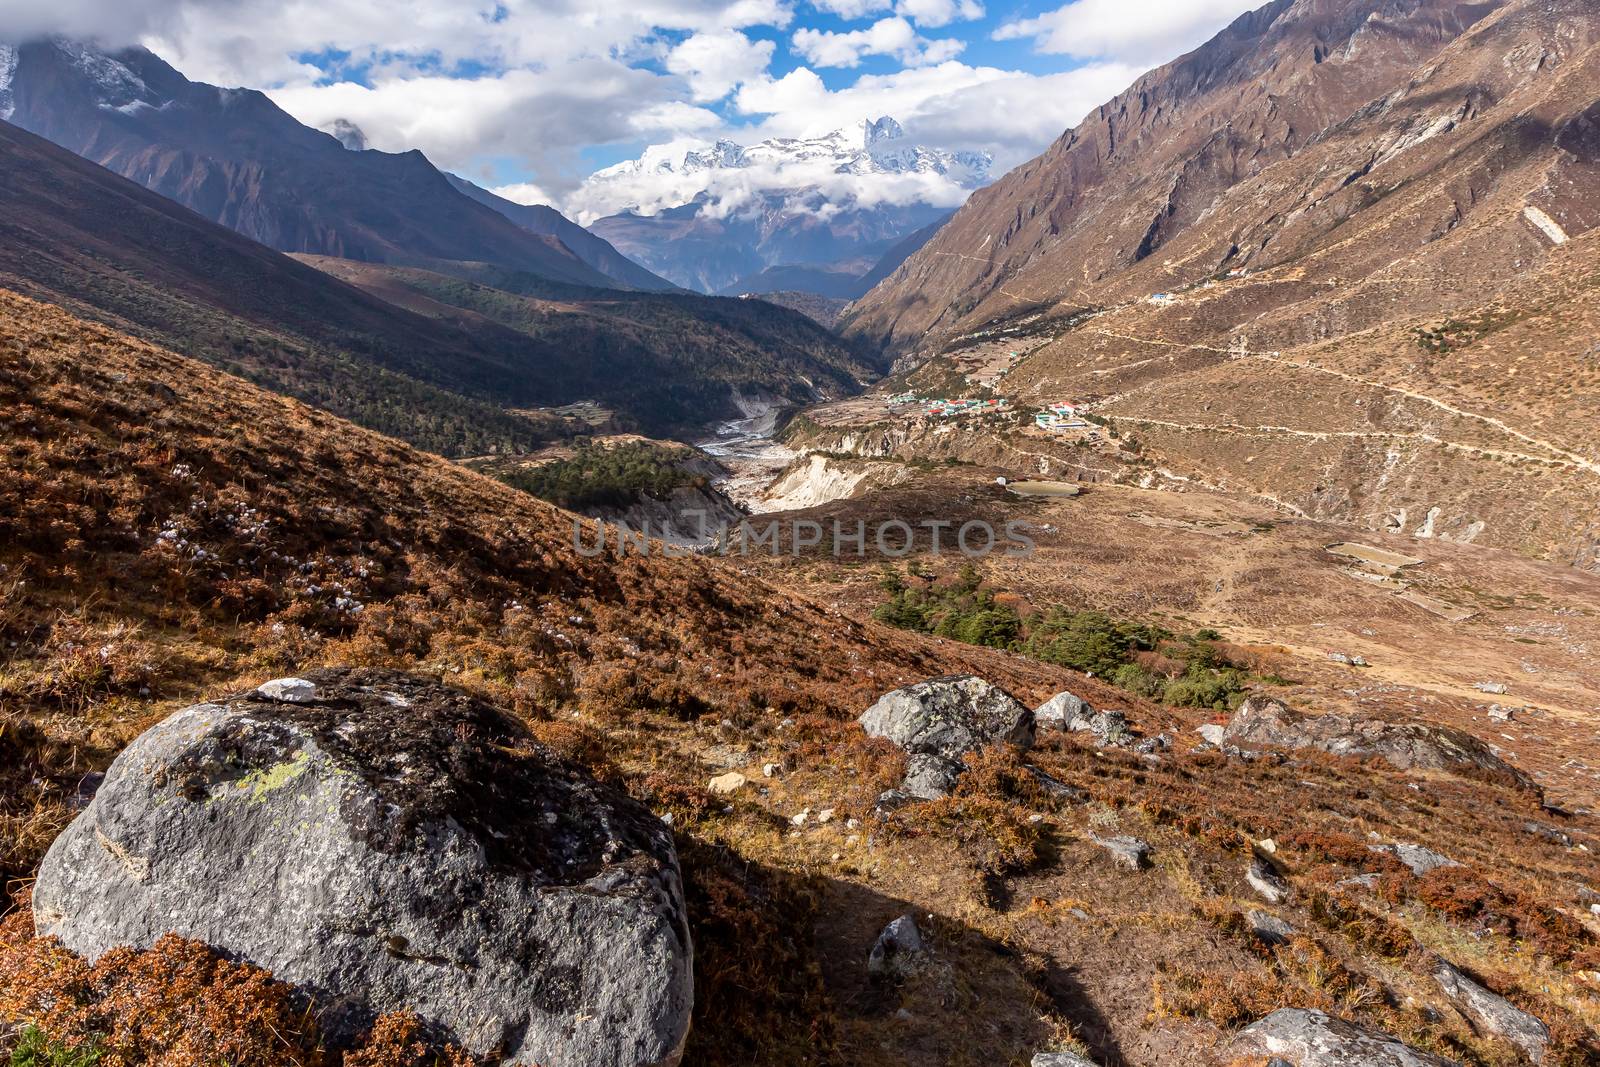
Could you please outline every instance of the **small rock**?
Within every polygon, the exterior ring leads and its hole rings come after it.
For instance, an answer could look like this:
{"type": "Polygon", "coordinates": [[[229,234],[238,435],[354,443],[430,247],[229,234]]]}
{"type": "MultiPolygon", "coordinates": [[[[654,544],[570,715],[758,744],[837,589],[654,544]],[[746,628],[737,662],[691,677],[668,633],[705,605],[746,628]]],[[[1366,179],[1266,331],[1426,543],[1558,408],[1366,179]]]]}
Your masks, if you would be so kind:
{"type": "Polygon", "coordinates": [[[1488,715],[1491,720],[1501,722],[1509,722],[1514,720],[1514,709],[1498,704],[1493,704],[1488,709],[1488,715]]]}
{"type": "Polygon", "coordinates": [[[1142,755],[1152,755],[1169,749],[1171,744],[1171,737],[1164,733],[1151,738],[1144,739],[1135,746],[1135,752],[1142,755]]]}
{"type": "Polygon", "coordinates": [[[1064,800],[1077,803],[1083,803],[1089,801],[1089,794],[1084,790],[1064,783],[1040,769],[1031,765],[1025,765],[1025,769],[1033,776],[1050,796],[1064,800]]]}
{"type": "Polygon", "coordinates": [[[763,765],[762,770],[763,777],[772,778],[777,776],[780,772],[780,768],[778,764],[769,762],[763,765]]]}
{"type": "Polygon", "coordinates": [[[1595,904],[1590,904],[1590,913],[1600,918],[1600,903],[1595,904]]]}
{"type": "Polygon", "coordinates": [[[1030,1062],[1030,1067],[1097,1067],[1093,1062],[1073,1053],[1057,1052],[1053,1053],[1038,1053],[1033,1056],[1030,1062]]]}
{"type": "Polygon", "coordinates": [[[1034,716],[1039,729],[1071,730],[1075,728],[1072,724],[1082,721],[1087,722],[1093,714],[1093,710],[1087,701],[1069,692],[1064,691],[1054,696],[1034,710],[1034,716]]]}
{"type": "Polygon", "coordinates": [[[737,792],[748,784],[748,779],[742,773],[731,771],[713,778],[708,783],[708,790],[715,795],[731,795],[737,792]]]}
{"type": "Polygon", "coordinates": [[[1101,838],[1091,835],[1091,839],[1111,854],[1114,861],[1119,865],[1130,870],[1140,870],[1150,866],[1151,847],[1147,842],[1131,836],[1117,836],[1109,838],[1101,838]]]}
{"type": "Polygon", "coordinates": [[[1525,824],[1524,828],[1525,832],[1538,836],[1564,847],[1572,848],[1573,840],[1569,834],[1557,827],[1530,821],[1525,824]]]}
{"type": "Polygon", "coordinates": [[[1289,895],[1289,887],[1272,863],[1260,855],[1254,857],[1246,870],[1246,879],[1249,885],[1264,899],[1269,903],[1277,905],[1285,902],[1289,895]]]}
{"type": "Polygon", "coordinates": [[[847,831],[854,831],[859,829],[860,823],[858,819],[852,817],[847,819],[845,824],[847,831]]]}
{"type": "Polygon", "coordinates": [[[1270,945],[1285,944],[1295,935],[1294,928],[1280,918],[1260,910],[1252,909],[1247,914],[1247,918],[1255,935],[1262,941],[1270,945]]]}
{"type": "Polygon", "coordinates": [[[811,816],[811,809],[807,808],[792,816],[789,821],[793,827],[801,827],[805,826],[811,816]]]}
{"type": "Polygon", "coordinates": [[[1508,691],[1508,686],[1503,683],[1481,681],[1473,684],[1475,689],[1484,693],[1494,695],[1505,695],[1508,691]]]}
{"type": "Polygon", "coordinates": [[[1549,1030],[1543,1022],[1469,978],[1445,960],[1437,959],[1433,971],[1433,977],[1445,994],[1481,1028],[1505,1039],[1520,1049],[1536,1064],[1543,1062],[1550,1038],[1549,1030]]]}
{"type": "Polygon", "coordinates": [[[320,694],[318,687],[314,683],[300,678],[290,677],[268,681],[257,688],[256,693],[265,699],[288,703],[303,704],[318,701],[320,694]]]}
{"type": "Polygon", "coordinates": [[[1419,845],[1408,843],[1394,843],[1367,847],[1371,852],[1393,856],[1419,877],[1439,868],[1462,866],[1457,861],[1419,845]]]}
{"type": "Polygon", "coordinates": [[[895,919],[881,932],[869,954],[867,969],[870,976],[880,979],[903,979],[916,972],[926,960],[927,949],[913,916],[907,913],[895,919]]]}
{"type": "Polygon", "coordinates": [[[1222,746],[1225,730],[1225,725],[1209,723],[1197,727],[1195,731],[1209,744],[1218,747],[1222,746]]]}
{"type": "Polygon", "coordinates": [[[818,824],[827,824],[831,822],[835,815],[835,808],[825,808],[816,813],[816,820],[818,824]]]}

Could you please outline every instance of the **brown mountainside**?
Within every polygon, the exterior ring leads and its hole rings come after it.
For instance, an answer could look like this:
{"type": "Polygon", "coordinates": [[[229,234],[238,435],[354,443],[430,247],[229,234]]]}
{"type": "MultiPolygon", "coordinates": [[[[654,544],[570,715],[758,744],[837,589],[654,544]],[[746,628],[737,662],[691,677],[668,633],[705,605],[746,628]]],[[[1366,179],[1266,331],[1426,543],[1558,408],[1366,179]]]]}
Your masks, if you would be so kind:
{"type": "Polygon", "coordinates": [[[998,388],[1026,400],[1087,400],[1141,439],[1155,465],[1210,484],[1267,495],[1307,514],[1414,532],[1490,541],[1586,564],[1594,561],[1593,513],[1600,482],[1593,341],[1581,325],[1593,311],[1600,129],[1594,105],[1600,62],[1592,5],[1574,0],[1484,4],[1296,0],[1250,14],[1205,47],[1146,77],[1039,158],[979,195],[920,253],[852,310],[854,328],[930,352],[990,322],[1038,315],[1029,328],[1048,339],[998,388]]]}
{"type": "MultiPolygon", "coordinates": [[[[1512,1051],[1453,1012],[1430,975],[1440,952],[1541,1017],[1551,1028],[1547,1064],[1592,1063],[1599,934],[1585,924],[1598,837],[1593,818],[1542,810],[1537,795],[1510,782],[1308,756],[1240,761],[1194,746],[1193,729],[1211,710],[1158,707],[1098,680],[1007,653],[890,630],[804,592],[809,563],[581,556],[571,543],[573,517],[459,467],[49,306],[0,294],[0,878],[26,878],[68,817],[77,785],[143,728],[186,702],[327,663],[391,667],[442,677],[515,709],[541,739],[671,816],[686,877],[696,965],[695,1024],[685,1062],[707,1065],[1025,1061],[1041,1049],[1070,1048],[1131,1066],[1205,1061],[1241,1025],[1283,1005],[1331,1010],[1473,1067],[1514,1062],[1512,1051]],[[849,721],[884,689],[950,671],[983,674],[1033,703],[1068,685],[1100,707],[1123,707],[1141,737],[1169,736],[1158,756],[1095,746],[1082,734],[1044,736],[1026,759],[1064,787],[1052,791],[1004,750],[975,755],[957,795],[880,818],[873,798],[905,772],[903,757],[849,721]],[[925,927],[935,964],[889,992],[868,982],[863,961],[884,923],[911,911],[925,927]],[[1265,905],[1245,880],[1253,842],[1270,838],[1294,895],[1270,910],[1293,934],[1276,948],[1253,932],[1265,905]],[[1384,841],[1424,842],[1462,864],[1419,876],[1368,846],[1369,832],[1384,841]],[[1136,834],[1154,847],[1154,865],[1137,871],[1113,865],[1099,842],[1110,834],[1136,834]],[[762,785],[713,798],[705,782],[733,768],[762,785]]],[[[162,1063],[163,1041],[213,1028],[154,979],[140,998],[51,1015],[54,1038],[87,1042],[93,1028],[140,1035],[118,1054],[130,1063],[162,1063]]],[[[26,909],[0,926],[0,1004],[38,1004],[72,969],[42,975],[26,909]]],[[[266,1015],[242,1009],[226,1037],[265,1066],[307,1062],[266,1015]]],[[[185,997],[239,996],[194,973],[185,997]]],[[[160,975],[162,949],[140,964],[160,975]]]]}

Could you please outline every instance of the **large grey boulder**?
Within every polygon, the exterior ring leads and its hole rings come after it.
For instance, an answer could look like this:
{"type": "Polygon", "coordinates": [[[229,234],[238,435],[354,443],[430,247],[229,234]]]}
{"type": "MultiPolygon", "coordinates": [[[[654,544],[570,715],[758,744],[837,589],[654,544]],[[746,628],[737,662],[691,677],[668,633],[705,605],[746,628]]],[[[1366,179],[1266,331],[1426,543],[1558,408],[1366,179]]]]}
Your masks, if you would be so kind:
{"type": "Polygon", "coordinates": [[[869,735],[887,738],[907,753],[907,776],[897,792],[916,799],[935,799],[951,793],[963,768],[962,757],[988,745],[1004,743],[1023,749],[1033,746],[1035,730],[1034,713],[998,687],[976,676],[950,676],[928,680],[887,693],[860,716],[859,723],[869,735]]]}
{"type": "Polygon", "coordinates": [[[474,1053],[504,1055],[504,1063],[567,1067],[673,1065],[680,1059],[692,1008],[692,955],[678,863],[670,833],[650,811],[540,747],[517,721],[463,692],[395,672],[329,670],[184,709],[141,736],[116,760],[88,809],[53,843],[32,896],[37,929],[92,960],[115,946],[147,947],[169,930],[257,964],[312,995],[335,1042],[350,1038],[377,1013],[408,1007],[474,1053]]]}
{"type": "Polygon", "coordinates": [[[1233,1056],[1280,1057],[1297,1067],[1458,1067],[1452,1062],[1408,1046],[1392,1036],[1363,1028],[1319,1011],[1302,1009],[1280,1009],[1242,1030],[1230,1045],[1228,1051],[1233,1056]]]}
{"type": "Polygon", "coordinates": [[[1536,1064],[1544,1063],[1550,1039],[1550,1031],[1542,1021],[1479,984],[1442,958],[1434,960],[1433,977],[1444,993],[1481,1029],[1506,1040],[1520,1049],[1536,1064]]]}
{"type": "Polygon", "coordinates": [[[1337,755],[1361,758],[1381,758],[1396,768],[1479,773],[1503,777],[1519,785],[1533,789],[1532,780],[1496,756],[1485,742],[1458,729],[1419,722],[1398,723],[1339,714],[1310,717],[1294,711],[1278,700],[1254,696],[1242,703],[1225,729],[1222,742],[1224,747],[1282,752],[1300,748],[1310,748],[1337,755]]]}

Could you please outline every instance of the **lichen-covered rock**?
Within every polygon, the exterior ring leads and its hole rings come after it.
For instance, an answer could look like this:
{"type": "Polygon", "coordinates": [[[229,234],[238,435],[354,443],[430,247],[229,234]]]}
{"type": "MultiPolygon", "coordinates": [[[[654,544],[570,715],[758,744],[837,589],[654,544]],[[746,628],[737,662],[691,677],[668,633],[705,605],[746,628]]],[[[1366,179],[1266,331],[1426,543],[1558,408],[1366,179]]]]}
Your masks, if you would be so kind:
{"type": "Polygon", "coordinates": [[[1479,1028],[1505,1039],[1523,1051],[1534,1064],[1544,1063],[1550,1040],[1550,1031],[1542,1021],[1471,979],[1444,959],[1435,959],[1433,967],[1433,977],[1442,990],[1479,1028]]]}
{"type": "Polygon", "coordinates": [[[1246,869],[1246,881],[1262,898],[1272,904],[1282,904],[1288,897],[1291,889],[1271,861],[1260,855],[1255,855],[1246,869]]]}
{"type": "Polygon", "coordinates": [[[1137,871],[1149,867],[1151,863],[1151,846],[1146,842],[1133,836],[1117,836],[1102,838],[1091,835],[1092,840],[1108,852],[1114,862],[1127,869],[1137,871]]]}
{"type": "Polygon", "coordinates": [[[518,722],[463,692],[391,671],[328,671],[184,709],[144,734],[117,759],[89,807],[55,842],[41,868],[33,899],[37,931],[92,959],[117,946],[146,947],[170,930],[261,966],[315,998],[324,1027],[337,1041],[352,1036],[378,1013],[407,1007],[475,1053],[499,1052],[508,1063],[564,1067],[671,1065],[680,1059],[692,1005],[692,956],[678,864],[670,833],[648,810],[541,748],[518,722]]]}
{"type": "Polygon", "coordinates": [[[1452,1062],[1408,1046],[1392,1036],[1363,1028],[1319,1011],[1302,1009],[1279,1009],[1239,1032],[1227,1051],[1234,1056],[1281,1057],[1297,1067],[1457,1067],[1452,1062]]]}
{"type": "Polygon", "coordinates": [[[1097,1067],[1092,1061],[1072,1053],[1056,1052],[1052,1053],[1038,1053],[1033,1056],[1030,1062],[1030,1067],[1097,1067]]]}
{"type": "Polygon", "coordinates": [[[1034,713],[1002,689],[974,676],[951,676],[928,680],[887,693],[861,715],[859,722],[869,735],[887,738],[908,754],[907,775],[899,791],[917,799],[935,799],[951,793],[963,768],[962,757],[987,745],[1004,743],[1025,749],[1033,745],[1035,728],[1034,713]]]}
{"type": "Polygon", "coordinates": [[[1381,758],[1396,768],[1478,773],[1501,778],[1526,788],[1534,788],[1532,780],[1499,758],[1485,742],[1458,729],[1419,722],[1399,723],[1339,714],[1310,717],[1296,712],[1277,700],[1254,696],[1242,703],[1225,729],[1222,742],[1225,747],[1279,751],[1306,748],[1357,758],[1381,758]]]}

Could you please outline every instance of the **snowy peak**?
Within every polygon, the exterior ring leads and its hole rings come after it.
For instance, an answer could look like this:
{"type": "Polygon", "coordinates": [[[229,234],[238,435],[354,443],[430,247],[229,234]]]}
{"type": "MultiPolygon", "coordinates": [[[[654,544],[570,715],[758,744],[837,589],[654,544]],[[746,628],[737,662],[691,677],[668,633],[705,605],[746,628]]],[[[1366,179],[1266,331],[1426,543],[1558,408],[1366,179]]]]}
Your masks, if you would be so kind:
{"type": "Polygon", "coordinates": [[[947,151],[908,143],[902,126],[890,116],[864,120],[815,138],[771,138],[746,147],[724,138],[709,146],[691,148],[677,155],[669,145],[650,148],[639,158],[598,171],[589,180],[591,185],[644,175],[687,175],[756,168],[781,169],[798,165],[852,175],[918,173],[951,176],[962,188],[973,189],[986,181],[992,160],[986,153],[947,151]]]}

